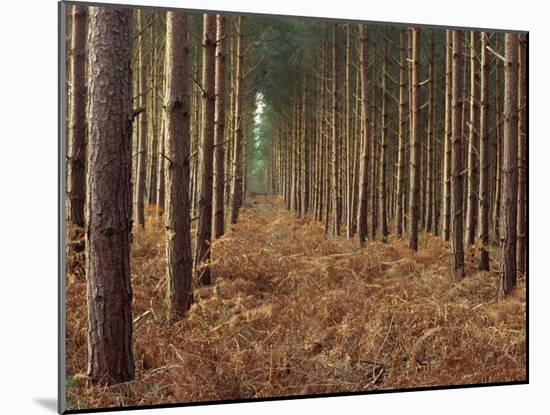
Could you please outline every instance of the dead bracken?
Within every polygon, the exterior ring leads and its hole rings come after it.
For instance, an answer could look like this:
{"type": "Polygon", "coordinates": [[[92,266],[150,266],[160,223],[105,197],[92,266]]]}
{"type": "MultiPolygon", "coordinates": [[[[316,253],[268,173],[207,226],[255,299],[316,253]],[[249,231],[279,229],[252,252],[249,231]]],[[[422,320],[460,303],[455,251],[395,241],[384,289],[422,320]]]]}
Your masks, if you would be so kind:
{"type": "MultiPolygon", "coordinates": [[[[136,381],[106,387],[89,385],[86,378],[86,285],[84,279],[69,273],[67,277],[67,400],[69,409],[204,401],[446,385],[470,384],[526,380],[525,286],[522,280],[513,294],[500,303],[495,300],[498,264],[491,260],[492,272],[477,272],[476,254],[466,255],[466,278],[454,283],[449,275],[449,245],[431,235],[421,234],[419,238],[420,252],[411,253],[405,240],[398,240],[390,233],[388,243],[369,241],[360,250],[355,241],[324,235],[323,225],[307,217],[298,219],[284,209],[280,198],[258,197],[243,208],[238,225],[228,226],[226,235],[212,243],[212,286],[195,289],[194,302],[186,318],[174,324],[165,323],[164,290],[165,259],[163,223],[152,206],[147,211],[145,229],[134,229],[131,263],[136,381]]],[[[498,258],[496,250],[490,257],[498,258]]]]}

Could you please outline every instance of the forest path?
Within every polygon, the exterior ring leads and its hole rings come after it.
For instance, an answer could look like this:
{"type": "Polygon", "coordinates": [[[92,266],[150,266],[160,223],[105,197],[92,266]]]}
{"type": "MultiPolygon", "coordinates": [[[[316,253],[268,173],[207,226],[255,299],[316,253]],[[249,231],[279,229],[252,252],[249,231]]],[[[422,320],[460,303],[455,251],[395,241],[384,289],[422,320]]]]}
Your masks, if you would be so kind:
{"type": "MultiPolygon", "coordinates": [[[[481,383],[525,378],[525,298],[523,286],[503,304],[494,302],[496,273],[475,272],[475,257],[467,256],[468,278],[453,284],[448,277],[448,246],[435,236],[420,234],[418,253],[411,254],[404,240],[396,240],[392,234],[387,243],[371,241],[359,250],[354,240],[324,235],[323,225],[309,217],[297,218],[285,209],[281,200],[273,197],[259,196],[245,201],[237,225],[227,225],[226,235],[212,243],[212,285],[195,289],[195,300],[186,319],[171,325],[164,322],[163,255],[163,224],[150,214],[144,232],[136,232],[132,255],[132,283],[134,294],[134,351],[136,363],[136,380],[128,387],[74,389],[73,394],[99,406],[181,402],[359,391],[374,389],[481,383]]],[[[69,283],[68,295],[71,319],[68,323],[69,374],[85,372],[85,292],[81,283],[69,283]]]]}

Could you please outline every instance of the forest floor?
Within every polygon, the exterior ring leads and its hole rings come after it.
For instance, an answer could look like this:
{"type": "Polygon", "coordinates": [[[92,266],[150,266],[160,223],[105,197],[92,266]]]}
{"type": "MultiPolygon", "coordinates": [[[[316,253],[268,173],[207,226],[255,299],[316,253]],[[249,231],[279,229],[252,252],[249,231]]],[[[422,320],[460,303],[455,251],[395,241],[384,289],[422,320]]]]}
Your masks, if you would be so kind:
{"type": "Polygon", "coordinates": [[[434,236],[422,234],[419,241],[420,251],[411,255],[406,242],[391,235],[387,243],[368,241],[364,248],[358,248],[355,240],[324,235],[323,225],[307,217],[299,219],[284,209],[281,200],[271,197],[257,197],[248,201],[242,209],[238,225],[228,227],[226,235],[212,244],[213,286],[198,289],[187,318],[171,325],[164,322],[164,227],[151,208],[145,229],[135,231],[131,260],[133,293],[135,381],[109,387],[88,387],[86,379],[86,322],[85,281],[67,275],[67,405],[69,409],[204,401],[448,385],[526,380],[526,328],[525,287],[522,281],[513,295],[502,303],[495,302],[497,263],[491,259],[492,272],[478,272],[476,266],[477,254],[474,247],[466,254],[467,276],[458,283],[449,279],[449,245],[434,236]]]}

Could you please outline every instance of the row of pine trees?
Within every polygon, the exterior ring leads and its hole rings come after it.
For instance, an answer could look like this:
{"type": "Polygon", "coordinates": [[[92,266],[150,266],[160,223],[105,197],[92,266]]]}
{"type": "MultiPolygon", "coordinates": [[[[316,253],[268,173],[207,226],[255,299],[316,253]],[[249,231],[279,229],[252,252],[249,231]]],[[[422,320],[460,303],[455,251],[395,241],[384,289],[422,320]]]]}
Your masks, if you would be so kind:
{"type": "Polygon", "coordinates": [[[287,207],[299,215],[309,214],[324,223],[327,233],[355,238],[362,244],[368,239],[387,240],[390,231],[409,240],[411,251],[419,250],[418,235],[421,229],[451,240],[451,272],[456,278],[464,277],[464,245],[479,243],[479,269],[489,270],[489,244],[500,239],[500,269],[498,298],[505,298],[516,284],[516,275],[525,273],[526,229],[526,39],[524,35],[475,32],[380,28],[313,21],[270,24],[248,17],[153,11],[74,5],[70,11],[67,128],[67,223],[84,229],[88,318],[88,375],[93,382],[119,383],[133,379],[130,255],[132,229],[146,226],[146,206],[155,206],[155,214],[163,217],[166,233],[166,320],[182,319],[192,302],[194,285],[210,285],[210,242],[223,235],[227,221],[235,224],[247,190],[247,173],[259,153],[263,160],[266,191],[283,196],[287,207]],[[261,127],[266,140],[259,151],[251,146],[258,122],[253,113],[260,95],[266,108],[261,127]],[[195,238],[190,236],[195,221],[195,238]]]}

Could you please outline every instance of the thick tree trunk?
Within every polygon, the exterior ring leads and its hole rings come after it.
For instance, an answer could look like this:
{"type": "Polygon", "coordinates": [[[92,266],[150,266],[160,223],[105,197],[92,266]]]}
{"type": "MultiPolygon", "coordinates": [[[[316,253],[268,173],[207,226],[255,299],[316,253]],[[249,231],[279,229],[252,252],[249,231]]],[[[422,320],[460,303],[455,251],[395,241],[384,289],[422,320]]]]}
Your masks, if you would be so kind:
{"type": "Polygon", "coordinates": [[[479,42],[479,32],[471,31],[470,42],[470,119],[469,132],[468,155],[468,175],[466,221],[465,243],[469,245],[474,243],[475,239],[476,210],[478,203],[476,195],[476,190],[478,187],[478,163],[477,159],[478,155],[479,127],[479,90],[478,86],[479,82],[479,63],[477,53],[477,45],[479,42]]]}
{"type": "Polygon", "coordinates": [[[190,234],[189,171],[190,128],[188,48],[188,15],[178,12],[167,12],[166,39],[166,67],[165,116],[164,156],[163,160],[165,172],[165,190],[166,264],[166,295],[168,320],[178,319],[182,317],[191,304],[192,262],[190,234]]]}
{"type": "Polygon", "coordinates": [[[225,180],[224,169],[224,154],[225,106],[225,38],[226,34],[225,27],[225,16],[221,15],[217,15],[216,43],[215,82],[215,120],[214,141],[215,145],[214,154],[214,174],[213,197],[213,215],[212,238],[220,238],[224,232],[224,184],[225,180]]]}
{"type": "Polygon", "coordinates": [[[451,177],[452,151],[453,147],[452,140],[452,54],[452,31],[447,30],[445,48],[446,52],[445,77],[445,105],[444,142],[443,182],[443,216],[442,233],[444,241],[448,241],[450,237],[451,215],[451,177]]]}
{"type": "Polygon", "coordinates": [[[87,6],[74,5],[72,9],[72,30],[70,68],[70,74],[71,82],[69,87],[70,105],[67,153],[67,218],[69,223],[84,228],[85,220],[84,208],[86,193],[86,174],[85,170],[86,148],[86,47],[87,25],[87,6]]]}
{"type": "Polygon", "coordinates": [[[210,248],[212,228],[213,161],[214,124],[215,96],[215,60],[216,38],[216,16],[212,14],[203,14],[203,41],[202,46],[203,50],[202,73],[202,121],[201,142],[199,146],[200,184],[198,209],[199,215],[196,238],[195,265],[196,278],[199,285],[209,285],[211,279],[209,261],[210,263],[210,248]]]}
{"type": "Polygon", "coordinates": [[[88,63],[89,71],[88,84],[88,144],[87,161],[88,165],[86,207],[86,258],[88,333],[88,365],[87,372],[92,382],[109,384],[129,381],[134,378],[134,365],[132,347],[132,291],[130,281],[130,247],[131,205],[130,200],[131,150],[130,146],[132,113],[131,78],[130,66],[131,56],[131,10],[108,7],[89,7],[88,63]]]}
{"type": "Polygon", "coordinates": [[[361,88],[361,113],[363,120],[362,139],[362,147],[360,163],[359,188],[359,192],[357,214],[357,232],[359,244],[364,244],[367,234],[367,204],[368,190],[369,156],[368,152],[369,148],[369,131],[367,127],[369,122],[368,111],[367,68],[367,29],[365,25],[360,25],[360,66],[361,88]]]}
{"type": "Polygon", "coordinates": [[[411,113],[412,115],[411,130],[410,161],[410,186],[409,209],[409,250],[418,251],[418,227],[420,203],[420,171],[421,145],[420,141],[418,113],[419,113],[419,87],[418,76],[419,54],[419,46],[420,29],[412,28],[412,92],[411,113]]]}
{"type": "Polygon", "coordinates": [[[526,92],[527,84],[526,75],[527,71],[526,62],[526,36],[522,34],[518,36],[519,47],[518,54],[518,106],[518,181],[517,234],[517,269],[520,275],[525,275],[526,269],[526,262],[527,222],[526,211],[527,193],[526,159],[527,145],[526,127],[527,117],[527,105],[526,92]]]}
{"type": "Polygon", "coordinates": [[[463,111],[463,66],[462,43],[462,31],[457,30],[453,32],[453,42],[452,57],[453,61],[452,74],[452,142],[453,146],[452,157],[451,188],[452,192],[451,209],[452,213],[451,264],[452,271],[455,278],[464,278],[463,216],[463,156],[462,152],[463,146],[463,125],[462,121],[463,111]]]}
{"type": "Polygon", "coordinates": [[[481,69],[480,102],[481,107],[480,118],[480,128],[479,132],[480,140],[480,166],[479,197],[479,237],[481,245],[479,268],[481,270],[489,271],[489,255],[488,251],[489,235],[489,195],[488,191],[489,187],[489,138],[487,125],[488,123],[488,71],[487,46],[488,34],[485,32],[481,32],[481,69]]]}
{"type": "Polygon", "coordinates": [[[406,29],[400,29],[400,45],[399,78],[399,130],[398,134],[399,138],[398,149],[397,176],[395,225],[397,237],[401,238],[403,234],[404,199],[405,177],[405,170],[406,164],[405,157],[406,135],[405,93],[406,81],[405,75],[406,55],[405,49],[406,41],[406,29]]]}
{"type": "MultiPolygon", "coordinates": [[[[145,111],[138,115],[139,128],[138,137],[138,143],[137,166],[135,188],[135,219],[138,225],[143,227],[145,222],[144,217],[144,207],[146,176],[147,144],[147,112],[145,111]]],[[[143,10],[137,9],[137,18],[138,30],[140,34],[138,44],[138,85],[139,107],[144,107],[146,104],[146,66],[144,57],[145,41],[143,26],[143,10]]]]}
{"type": "Polygon", "coordinates": [[[516,284],[516,266],[518,183],[518,34],[507,34],[505,36],[505,73],[504,96],[504,129],[502,177],[502,203],[500,217],[500,250],[501,254],[498,290],[498,299],[503,300],[512,290],[516,284]]]}

